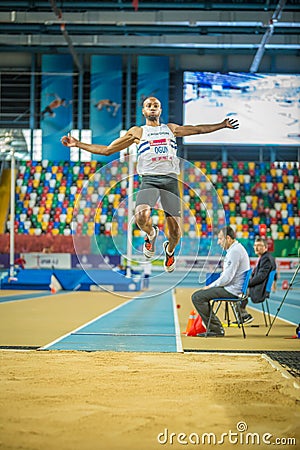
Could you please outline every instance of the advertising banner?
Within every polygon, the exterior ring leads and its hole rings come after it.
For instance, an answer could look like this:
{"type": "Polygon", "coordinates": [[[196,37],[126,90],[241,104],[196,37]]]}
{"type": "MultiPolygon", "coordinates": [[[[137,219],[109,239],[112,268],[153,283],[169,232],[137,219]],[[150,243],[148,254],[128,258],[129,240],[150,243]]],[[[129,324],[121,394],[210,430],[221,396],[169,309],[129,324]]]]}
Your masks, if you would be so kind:
{"type": "MultiPolygon", "coordinates": [[[[120,132],[122,128],[122,56],[93,55],[91,58],[91,78],[90,101],[90,127],[92,131],[92,140],[94,144],[100,144],[107,145],[120,136],[120,132]]],[[[93,155],[93,159],[101,161],[108,162],[119,157],[118,153],[110,157],[93,155]]]]}
{"type": "Polygon", "coordinates": [[[162,110],[161,123],[167,123],[169,114],[168,112],[169,94],[169,58],[162,56],[138,56],[137,88],[136,107],[136,125],[140,126],[144,124],[144,119],[142,113],[142,108],[144,100],[149,96],[153,96],[159,99],[162,105],[162,110]]]}
{"type": "Polygon", "coordinates": [[[95,269],[108,270],[113,267],[119,266],[121,260],[120,255],[96,255],[90,254],[88,255],[72,255],[71,260],[72,268],[81,269],[95,269]]]}
{"type": "Polygon", "coordinates": [[[25,265],[26,269],[34,268],[49,269],[53,268],[58,269],[71,269],[71,255],[67,253],[53,253],[49,254],[39,253],[24,253],[20,256],[25,259],[26,263],[25,265]]]}
{"type": "Polygon", "coordinates": [[[73,109],[72,105],[73,99],[73,61],[71,55],[42,55],[42,70],[41,101],[40,124],[42,131],[42,158],[50,160],[66,160],[70,159],[70,149],[62,146],[60,140],[62,136],[67,134],[73,127],[73,109]]]}

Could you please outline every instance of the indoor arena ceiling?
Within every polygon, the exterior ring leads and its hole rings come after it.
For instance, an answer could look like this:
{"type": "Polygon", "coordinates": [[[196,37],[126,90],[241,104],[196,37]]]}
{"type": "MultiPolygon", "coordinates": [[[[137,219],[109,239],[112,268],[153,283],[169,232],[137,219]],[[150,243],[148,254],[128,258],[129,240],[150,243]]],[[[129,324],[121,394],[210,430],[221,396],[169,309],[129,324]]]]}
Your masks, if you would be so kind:
{"type": "Polygon", "coordinates": [[[300,52],[300,4],[299,0],[256,1],[246,2],[241,0],[205,2],[195,1],[156,1],[142,0],[124,1],[120,0],[108,1],[91,0],[87,1],[59,0],[0,0],[0,51],[32,51],[37,52],[50,51],[61,52],[71,45],[76,51],[85,52],[136,53],[141,52],[178,53],[199,53],[203,51],[243,51],[256,50],[265,38],[264,49],[273,52],[300,52]]]}

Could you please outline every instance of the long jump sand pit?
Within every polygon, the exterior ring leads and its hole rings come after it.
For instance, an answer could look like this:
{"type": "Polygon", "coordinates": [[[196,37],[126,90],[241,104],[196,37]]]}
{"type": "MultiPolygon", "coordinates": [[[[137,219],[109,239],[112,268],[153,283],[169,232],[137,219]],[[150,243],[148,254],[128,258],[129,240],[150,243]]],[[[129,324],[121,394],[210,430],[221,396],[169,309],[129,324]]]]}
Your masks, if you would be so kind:
{"type": "Polygon", "coordinates": [[[272,444],[278,448],[300,448],[299,426],[300,421],[299,392],[291,378],[286,378],[259,355],[180,354],[124,353],[102,352],[65,352],[43,351],[13,352],[1,351],[0,356],[1,360],[0,449],[47,450],[153,450],[163,448],[177,449],[188,448],[269,448],[272,444]],[[274,444],[276,439],[281,439],[282,444],[274,444]]]}

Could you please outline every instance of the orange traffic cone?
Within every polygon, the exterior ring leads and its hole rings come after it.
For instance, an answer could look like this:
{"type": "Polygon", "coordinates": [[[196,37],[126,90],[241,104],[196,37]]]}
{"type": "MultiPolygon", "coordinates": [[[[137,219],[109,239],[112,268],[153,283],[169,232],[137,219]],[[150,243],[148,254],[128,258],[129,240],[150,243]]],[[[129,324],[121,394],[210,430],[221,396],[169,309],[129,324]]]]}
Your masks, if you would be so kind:
{"type": "Polygon", "coordinates": [[[204,324],[203,323],[201,316],[198,314],[195,321],[193,325],[189,331],[186,335],[189,336],[198,336],[196,335],[202,333],[206,332],[206,328],[204,324]]]}
{"type": "Polygon", "coordinates": [[[194,310],[193,309],[190,313],[188,321],[186,331],[182,333],[187,335],[193,326],[197,316],[197,312],[194,310]]]}
{"type": "Polygon", "coordinates": [[[282,285],[282,290],[287,290],[289,286],[288,280],[283,280],[282,285]]]}

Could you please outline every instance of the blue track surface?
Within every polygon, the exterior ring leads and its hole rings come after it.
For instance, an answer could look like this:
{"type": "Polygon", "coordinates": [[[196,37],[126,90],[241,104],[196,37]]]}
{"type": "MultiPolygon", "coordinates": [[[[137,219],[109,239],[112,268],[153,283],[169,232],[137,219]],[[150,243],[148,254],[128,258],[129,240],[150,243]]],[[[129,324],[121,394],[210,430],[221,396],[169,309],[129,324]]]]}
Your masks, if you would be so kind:
{"type": "Polygon", "coordinates": [[[76,330],[43,348],[49,350],[77,350],[94,351],[98,350],[115,351],[146,352],[182,352],[179,327],[177,321],[176,305],[175,305],[172,291],[163,294],[159,294],[149,297],[149,292],[131,300],[76,330]]]}
{"type": "MultiPolygon", "coordinates": [[[[4,303],[16,301],[25,300],[29,300],[43,297],[52,296],[51,292],[49,291],[42,293],[36,293],[20,294],[12,295],[0,296],[0,303],[4,303]]],[[[63,291],[59,293],[65,293],[65,291],[63,291]]]]}
{"type": "MultiPolygon", "coordinates": [[[[280,308],[280,313],[279,311],[278,317],[294,324],[298,324],[300,321],[300,291],[296,292],[290,291],[284,301],[280,308]]],[[[268,300],[270,312],[271,316],[276,314],[286,292],[282,291],[283,292],[271,294],[270,299],[268,300]]],[[[249,306],[262,312],[261,304],[254,304],[249,300],[249,306]]]]}

